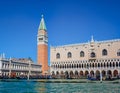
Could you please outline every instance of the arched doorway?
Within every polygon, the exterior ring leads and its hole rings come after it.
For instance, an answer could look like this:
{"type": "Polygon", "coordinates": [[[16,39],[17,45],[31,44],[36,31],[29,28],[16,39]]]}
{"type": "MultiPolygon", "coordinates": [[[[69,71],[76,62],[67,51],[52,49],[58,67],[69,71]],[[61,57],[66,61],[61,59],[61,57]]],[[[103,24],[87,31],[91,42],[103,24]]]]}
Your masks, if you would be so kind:
{"type": "Polygon", "coordinates": [[[57,70],[56,75],[59,75],[59,72],[57,70]]]}
{"type": "Polygon", "coordinates": [[[55,75],[54,71],[52,71],[52,75],[55,75]]]}
{"type": "Polygon", "coordinates": [[[90,75],[93,76],[94,76],[94,71],[92,71],[94,70],[90,71],[90,75]]]}
{"type": "Polygon", "coordinates": [[[112,76],[112,71],[110,70],[107,71],[107,75],[110,79],[112,76]]]}
{"type": "Polygon", "coordinates": [[[90,73],[88,71],[85,71],[85,76],[86,76],[90,73]]]}
{"type": "Polygon", "coordinates": [[[102,74],[103,77],[106,76],[106,70],[105,72],[103,69],[102,74]]]}
{"type": "Polygon", "coordinates": [[[65,71],[65,78],[69,78],[69,76],[68,71],[65,71]]]}
{"type": "Polygon", "coordinates": [[[64,78],[64,72],[62,70],[60,74],[61,78],[64,78]]]}
{"type": "Polygon", "coordinates": [[[74,75],[73,71],[70,71],[70,78],[73,78],[74,76],[74,75]]]}
{"type": "Polygon", "coordinates": [[[98,69],[96,72],[96,79],[100,79],[100,71],[98,69]]]}
{"type": "Polygon", "coordinates": [[[55,78],[55,73],[56,72],[52,71],[52,78],[55,78]]]}
{"type": "Polygon", "coordinates": [[[80,71],[80,76],[83,76],[83,71],[80,71]]]}
{"type": "Polygon", "coordinates": [[[115,69],[113,73],[114,77],[118,76],[118,71],[116,70],[115,69]]]}
{"type": "Polygon", "coordinates": [[[75,78],[78,78],[78,71],[75,71],[75,78]]]}

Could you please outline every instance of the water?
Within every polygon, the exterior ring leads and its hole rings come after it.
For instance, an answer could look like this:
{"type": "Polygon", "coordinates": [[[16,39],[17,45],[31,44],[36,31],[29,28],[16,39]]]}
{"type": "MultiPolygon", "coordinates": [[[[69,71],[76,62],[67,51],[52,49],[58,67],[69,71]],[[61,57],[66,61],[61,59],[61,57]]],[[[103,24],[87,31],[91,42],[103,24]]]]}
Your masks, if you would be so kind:
{"type": "Polygon", "coordinates": [[[0,82],[0,93],[120,93],[120,84],[118,83],[43,83],[39,82],[27,81],[17,81],[15,82],[0,82]]]}

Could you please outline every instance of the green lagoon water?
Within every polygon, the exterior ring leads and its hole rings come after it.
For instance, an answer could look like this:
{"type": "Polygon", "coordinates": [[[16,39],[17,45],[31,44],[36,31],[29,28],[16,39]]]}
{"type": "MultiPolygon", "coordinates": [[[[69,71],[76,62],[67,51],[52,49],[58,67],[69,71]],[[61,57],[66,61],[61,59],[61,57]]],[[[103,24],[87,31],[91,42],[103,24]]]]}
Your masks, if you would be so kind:
{"type": "Polygon", "coordinates": [[[6,82],[0,81],[0,93],[120,93],[120,83],[98,83],[100,82],[96,83],[45,83],[41,82],[27,81],[22,81],[6,82]]]}

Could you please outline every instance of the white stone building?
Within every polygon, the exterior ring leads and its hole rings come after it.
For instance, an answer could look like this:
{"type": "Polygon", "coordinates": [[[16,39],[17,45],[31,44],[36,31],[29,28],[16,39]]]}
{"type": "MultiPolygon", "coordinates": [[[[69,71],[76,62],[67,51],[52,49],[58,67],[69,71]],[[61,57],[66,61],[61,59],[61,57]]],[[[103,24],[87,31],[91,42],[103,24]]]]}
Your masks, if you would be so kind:
{"type": "Polygon", "coordinates": [[[95,77],[100,76],[100,74],[101,72],[103,77],[106,76],[117,77],[120,73],[120,39],[114,40],[98,41],[94,41],[93,36],[91,40],[91,41],[87,43],[75,44],[59,46],[54,46],[50,47],[50,73],[53,75],[57,76],[66,77],[67,75],[72,78],[78,78],[83,76],[87,76],[89,74],[94,76],[95,77]]]}
{"type": "Polygon", "coordinates": [[[31,60],[27,58],[18,58],[20,59],[12,58],[8,59],[3,57],[0,57],[0,76],[5,76],[10,77],[10,74],[11,76],[14,72],[15,76],[25,75],[23,76],[28,76],[28,74],[31,75],[40,75],[41,73],[41,65],[33,63],[32,60],[31,60]]]}

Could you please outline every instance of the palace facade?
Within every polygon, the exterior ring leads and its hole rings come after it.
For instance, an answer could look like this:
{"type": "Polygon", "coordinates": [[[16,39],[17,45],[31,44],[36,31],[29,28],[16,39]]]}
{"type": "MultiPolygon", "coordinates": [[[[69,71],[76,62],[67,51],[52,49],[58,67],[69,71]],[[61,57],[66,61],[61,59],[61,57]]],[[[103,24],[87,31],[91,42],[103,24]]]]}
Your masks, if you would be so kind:
{"type": "Polygon", "coordinates": [[[27,78],[28,75],[31,76],[41,75],[41,65],[33,63],[34,62],[30,59],[26,58],[11,58],[7,59],[9,58],[0,57],[0,76],[7,77],[11,77],[11,75],[15,75],[15,77],[18,77],[22,75],[22,76],[26,76],[27,78]]]}
{"type": "Polygon", "coordinates": [[[104,78],[105,77],[109,76],[112,77],[118,77],[116,76],[120,75],[120,39],[113,40],[99,41],[94,41],[93,37],[92,37],[90,42],[87,43],[75,44],[68,45],[58,46],[53,47],[55,46],[50,47],[50,63],[51,69],[50,67],[50,72],[53,76],[66,78],[67,77],[74,78],[78,78],[83,77],[88,75],[88,74],[93,76],[95,77],[100,76],[100,72],[104,78]]]}

